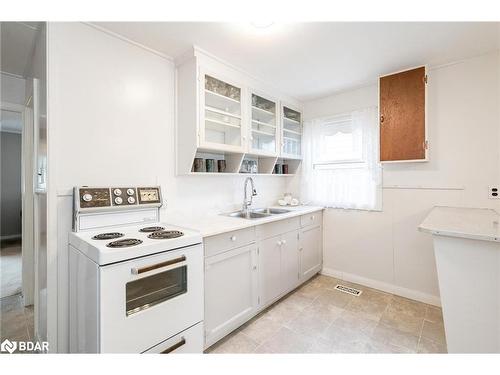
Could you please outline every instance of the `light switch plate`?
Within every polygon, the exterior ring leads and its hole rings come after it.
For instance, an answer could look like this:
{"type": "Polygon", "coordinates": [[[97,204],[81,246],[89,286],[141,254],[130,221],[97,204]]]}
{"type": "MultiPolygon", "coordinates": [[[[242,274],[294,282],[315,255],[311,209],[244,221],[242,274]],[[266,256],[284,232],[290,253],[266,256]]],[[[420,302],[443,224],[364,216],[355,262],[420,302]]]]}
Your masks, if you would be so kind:
{"type": "Polygon", "coordinates": [[[488,198],[491,199],[500,199],[500,191],[499,187],[495,186],[489,186],[488,189],[488,198]]]}

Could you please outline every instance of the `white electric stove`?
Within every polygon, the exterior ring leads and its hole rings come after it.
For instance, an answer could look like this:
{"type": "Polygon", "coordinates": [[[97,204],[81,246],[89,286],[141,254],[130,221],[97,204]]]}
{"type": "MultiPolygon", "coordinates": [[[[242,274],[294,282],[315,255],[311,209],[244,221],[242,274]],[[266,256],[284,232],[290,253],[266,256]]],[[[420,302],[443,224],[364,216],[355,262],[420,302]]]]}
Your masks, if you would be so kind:
{"type": "Polygon", "coordinates": [[[159,210],[162,204],[160,187],[91,188],[78,186],[74,191],[74,231],[69,238],[70,268],[70,352],[101,353],[109,352],[128,353],[203,353],[203,259],[202,238],[198,232],[185,228],[164,224],[159,221],[159,210]]]}

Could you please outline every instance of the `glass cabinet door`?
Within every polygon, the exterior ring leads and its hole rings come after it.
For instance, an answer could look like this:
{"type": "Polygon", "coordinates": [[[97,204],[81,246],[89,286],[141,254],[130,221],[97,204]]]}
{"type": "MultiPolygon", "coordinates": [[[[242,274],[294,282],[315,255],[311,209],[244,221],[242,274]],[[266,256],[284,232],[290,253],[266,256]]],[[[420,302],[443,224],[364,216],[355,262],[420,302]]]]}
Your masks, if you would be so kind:
{"type": "Polygon", "coordinates": [[[240,88],[227,83],[208,75],[204,76],[204,128],[203,141],[207,143],[214,144],[237,147],[242,147],[242,112],[241,99],[242,93],[240,88]]]}
{"type": "Polygon", "coordinates": [[[251,150],[257,153],[276,155],[277,151],[277,103],[252,93],[252,111],[251,142],[251,150]]]}
{"type": "Polygon", "coordinates": [[[296,157],[301,157],[302,149],[301,151],[302,135],[302,120],[301,113],[285,106],[283,106],[283,133],[282,154],[291,156],[296,157]]]}

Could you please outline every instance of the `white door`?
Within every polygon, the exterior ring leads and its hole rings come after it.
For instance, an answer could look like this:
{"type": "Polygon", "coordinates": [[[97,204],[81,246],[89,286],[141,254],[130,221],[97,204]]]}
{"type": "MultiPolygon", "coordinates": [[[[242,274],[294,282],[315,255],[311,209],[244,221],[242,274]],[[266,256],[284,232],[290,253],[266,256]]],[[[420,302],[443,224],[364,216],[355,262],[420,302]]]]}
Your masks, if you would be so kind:
{"type": "Polygon", "coordinates": [[[278,297],[283,292],[281,276],[281,236],[275,236],[262,241],[259,243],[260,285],[261,296],[260,301],[261,305],[265,305],[278,297]]]}
{"type": "Polygon", "coordinates": [[[258,290],[256,245],[252,244],[216,255],[205,259],[205,346],[208,347],[242,324],[252,316],[257,307],[258,290]]]}
{"type": "Polygon", "coordinates": [[[294,231],[282,235],[281,243],[282,281],[283,292],[292,290],[298,285],[299,279],[299,256],[298,231],[294,231]]]}
{"type": "Polygon", "coordinates": [[[300,252],[300,265],[301,279],[306,279],[319,271],[322,265],[321,232],[321,226],[301,229],[300,234],[299,246],[300,252]]]}

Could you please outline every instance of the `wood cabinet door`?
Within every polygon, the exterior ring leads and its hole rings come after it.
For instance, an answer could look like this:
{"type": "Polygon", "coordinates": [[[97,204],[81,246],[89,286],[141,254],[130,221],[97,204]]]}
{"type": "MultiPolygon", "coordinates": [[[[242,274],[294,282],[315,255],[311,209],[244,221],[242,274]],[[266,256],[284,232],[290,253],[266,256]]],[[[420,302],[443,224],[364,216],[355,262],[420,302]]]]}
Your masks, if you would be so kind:
{"type": "Polygon", "coordinates": [[[276,298],[282,293],[281,270],[281,235],[262,240],[259,245],[259,263],[260,285],[260,302],[262,306],[267,304],[276,298]]]}
{"type": "Polygon", "coordinates": [[[253,315],[257,307],[258,287],[256,244],[246,246],[225,252],[205,259],[205,317],[204,321],[205,327],[205,347],[209,346],[241,325],[253,315]]]}
{"type": "Polygon", "coordinates": [[[414,69],[382,77],[379,81],[380,141],[380,161],[396,161],[425,160],[426,156],[425,101],[426,71],[424,66],[414,69]]]}
{"type": "Polygon", "coordinates": [[[298,285],[299,279],[299,259],[298,248],[299,250],[298,241],[298,231],[294,231],[282,235],[281,243],[282,273],[283,293],[294,289],[298,285]]]}
{"type": "Polygon", "coordinates": [[[321,226],[311,227],[301,229],[299,238],[300,262],[300,272],[301,280],[306,279],[318,272],[321,268],[322,265],[321,226]]]}

